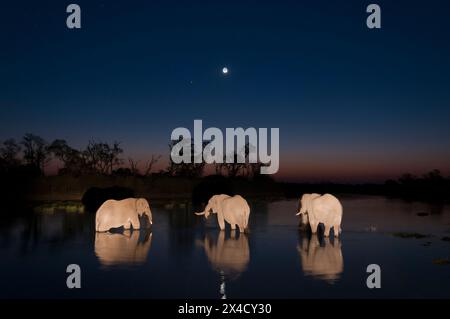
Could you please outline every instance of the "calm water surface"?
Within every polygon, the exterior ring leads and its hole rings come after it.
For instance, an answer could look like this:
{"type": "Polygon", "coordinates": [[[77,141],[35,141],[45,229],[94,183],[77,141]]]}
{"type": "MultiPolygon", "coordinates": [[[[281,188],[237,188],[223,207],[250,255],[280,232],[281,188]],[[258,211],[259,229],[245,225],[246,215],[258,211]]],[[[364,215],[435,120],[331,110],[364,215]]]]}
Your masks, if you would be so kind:
{"type": "Polygon", "coordinates": [[[450,207],[376,197],[347,196],[342,198],[344,210],[343,233],[340,239],[325,239],[298,233],[295,201],[251,202],[250,234],[233,233],[228,229],[224,232],[219,231],[213,214],[206,224],[203,217],[193,216],[192,209],[182,204],[151,204],[154,224],[151,231],[137,231],[120,234],[96,234],[94,230],[94,215],[69,212],[39,213],[0,224],[0,298],[223,298],[323,298],[450,297],[450,265],[432,263],[450,257],[450,242],[441,239],[450,236],[450,207]],[[382,270],[382,289],[371,290],[366,287],[366,266],[374,263],[380,265],[382,270]],[[73,263],[80,265],[82,273],[82,289],[66,289],[66,266],[73,263]],[[413,232],[430,236],[422,239],[395,237],[394,232],[413,232]],[[417,216],[422,212],[430,214],[426,216],[417,216]]]}

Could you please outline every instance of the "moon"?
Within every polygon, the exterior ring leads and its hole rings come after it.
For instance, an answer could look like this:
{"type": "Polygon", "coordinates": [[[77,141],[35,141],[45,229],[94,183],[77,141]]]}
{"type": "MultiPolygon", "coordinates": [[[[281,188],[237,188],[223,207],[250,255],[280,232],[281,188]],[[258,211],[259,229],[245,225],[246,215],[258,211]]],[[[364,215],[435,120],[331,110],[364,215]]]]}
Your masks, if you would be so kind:
{"type": "Polygon", "coordinates": [[[225,75],[228,74],[229,71],[227,67],[223,67],[222,69],[222,73],[225,75]]]}

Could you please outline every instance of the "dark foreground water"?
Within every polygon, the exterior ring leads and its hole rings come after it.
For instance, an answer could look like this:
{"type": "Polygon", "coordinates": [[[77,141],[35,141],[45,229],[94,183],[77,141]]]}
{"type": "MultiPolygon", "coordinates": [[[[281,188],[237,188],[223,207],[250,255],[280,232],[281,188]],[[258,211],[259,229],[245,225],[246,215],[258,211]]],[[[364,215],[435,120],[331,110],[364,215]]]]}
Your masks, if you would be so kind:
{"type": "Polygon", "coordinates": [[[94,215],[72,212],[39,212],[29,217],[0,223],[0,298],[223,298],[321,298],[450,297],[450,265],[446,264],[450,255],[450,242],[445,240],[450,234],[450,207],[420,203],[413,203],[379,197],[342,197],[344,209],[343,233],[340,239],[324,239],[299,233],[295,213],[297,201],[251,202],[250,233],[245,235],[219,231],[213,214],[205,225],[203,217],[194,216],[190,208],[182,204],[152,204],[154,226],[151,232],[137,231],[120,234],[96,234],[93,227],[94,215]],[[69,290],[66,285],[66,268],[68,264],[80,264],[82,275],[82,288],[69,290]],[[381,268],[381,288],[371,290],[366,287],[366,266],[377,263],[381,268]],[[413,233],[428,236],[421,238],[403,238],[392,233],[404,232],[403,237],[413,233]]]}

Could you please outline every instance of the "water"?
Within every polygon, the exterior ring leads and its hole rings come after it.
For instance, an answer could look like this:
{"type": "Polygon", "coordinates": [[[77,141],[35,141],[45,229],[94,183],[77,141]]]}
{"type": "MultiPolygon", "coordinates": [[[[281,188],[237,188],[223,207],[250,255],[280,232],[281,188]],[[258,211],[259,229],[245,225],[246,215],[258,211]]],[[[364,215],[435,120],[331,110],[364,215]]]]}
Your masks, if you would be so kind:
{"type": "Polygon", "coordinates": [[[325,239],[298,233],[295,201],[251,202],[250,234],[220,232],[213,214],[206,224],[203,217],[194,216],[184,204],[151,204],[154,222],[152,231],[137,231],[120,234],[96,234],[93,225],[94,215],[70,212],[41,213],[2,222],[0,228],[0,298],[347,298],[429,298],[450,297],[450,265],[436,264],[432,260],[450,258],[450,242],[441,239],[450,235],[450,207],[376,197],[347,196],[342,198],[344,210],[343,233],[340,239],[325,239]],[[66,266],[73,263],[80,265],[82,273],[82,288],[69,290],[66,286],[66,266]],[[366,285],[366,266],[374,263],[382,266],[381,289],[369,290],[366,285]],[[432,236],[420,239],[395,237],[393,232],[413,232],[432,236]],[[429,216],[417,216],[421,212],[429,213],[429,216]]]}

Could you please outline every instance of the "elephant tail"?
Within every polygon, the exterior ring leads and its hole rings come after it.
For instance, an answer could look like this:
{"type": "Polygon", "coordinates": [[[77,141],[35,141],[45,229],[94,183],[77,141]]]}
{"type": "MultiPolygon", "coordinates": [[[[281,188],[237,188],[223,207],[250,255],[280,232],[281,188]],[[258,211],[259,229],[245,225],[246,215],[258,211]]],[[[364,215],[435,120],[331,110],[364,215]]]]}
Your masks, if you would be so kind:
{"type": "Polygon", "coordinates": [[[341,225],[342,221],[342,219],[343,209],[341,204],[339,204],[339,207],[336,213],[337,216],[335,221],[334,225],[337,225],[339,228],[338,233],[341,233],[342,231],[341,225]]]}
{"type": "Polygon", "coordinates": [[[250,207],[247,205],[246,204],[245,210],[243,216],[242,215],[243,221],[244,229],[247,229],[248,227],[248,223],[250,212],[250,207]]]}
{"type": "Polygon", "coordinates": [[[247,227],[247,224],[245,215],[244,213],[241,217],[241,220],[240,225],[242,225],[244,229],[244,231],[247,227]]]}
{"type": "Polygon", "coordinates": [[[96,232],[106,232],[110,229],[108,228],[106,228],[103,226],[98,222],[96,222],[96,232]]]}
{"type": "Polygon", "coordinates": [[[95,223],[95,228],[97,232],[99,232],[104,231],[101,229],[101,225],[100,220],[97,216],[96,218],[95,223]]]}

